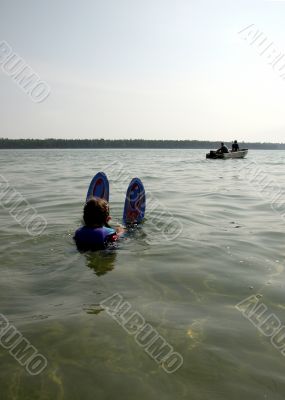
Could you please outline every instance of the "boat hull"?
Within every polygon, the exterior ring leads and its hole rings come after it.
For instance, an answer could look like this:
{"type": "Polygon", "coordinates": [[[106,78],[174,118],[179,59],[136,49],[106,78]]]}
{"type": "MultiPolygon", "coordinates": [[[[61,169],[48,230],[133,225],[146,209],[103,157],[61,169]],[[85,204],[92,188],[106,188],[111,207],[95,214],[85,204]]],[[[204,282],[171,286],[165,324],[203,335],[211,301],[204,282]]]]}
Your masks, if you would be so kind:
{"type": "Polygon", "coordinates": [[[248,149],[242,149],[242,150],[234,152],[224,153],[223,156],[224,159],[233,158],[245,158],[248,153],[248,149]]]}
{"type": "Polygon", "coordinates": [[[242,149],[236,152],[231,152],[231,151],[228,153],[219,154],[214,151],[210,151],[210,153],[206,154],[206,158],[215,159],[240,159],[245,158],[248,153],[248,149],[242,149]]]}

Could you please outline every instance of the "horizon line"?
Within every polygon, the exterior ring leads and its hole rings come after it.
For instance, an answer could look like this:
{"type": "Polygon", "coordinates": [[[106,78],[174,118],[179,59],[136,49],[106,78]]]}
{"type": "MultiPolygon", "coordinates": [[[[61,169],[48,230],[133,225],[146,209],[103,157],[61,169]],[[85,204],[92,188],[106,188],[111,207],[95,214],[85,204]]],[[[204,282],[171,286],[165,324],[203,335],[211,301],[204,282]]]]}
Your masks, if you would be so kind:
{"type": "MultiPolygon", "coordinates": [[[[99,138],[57,138],[53,137],[39,138],[14,138],[0,137],[0,141],[18,141],[22,140],[27,141],[35,141],[33,140],[42,141],[49,141],[47,140],[54,141],[107,141],[105,142],[112,141],[116,142],[129,141],[134,141],[157,142],[200,142],[204,143],[208,142],[213,143],[219,143],[223,142],[226,143],[230,143],[236,139],[230,140],[220,140],[222,139],[217,140],[205,139],[201,140],[197,139],[154,139],[132,138],[109,139],[99,138]]],[[[254,142],[241,140],[239,143],[254,144],[277,144],[284,145],[285,142],[259,141],[254,142]]]]}

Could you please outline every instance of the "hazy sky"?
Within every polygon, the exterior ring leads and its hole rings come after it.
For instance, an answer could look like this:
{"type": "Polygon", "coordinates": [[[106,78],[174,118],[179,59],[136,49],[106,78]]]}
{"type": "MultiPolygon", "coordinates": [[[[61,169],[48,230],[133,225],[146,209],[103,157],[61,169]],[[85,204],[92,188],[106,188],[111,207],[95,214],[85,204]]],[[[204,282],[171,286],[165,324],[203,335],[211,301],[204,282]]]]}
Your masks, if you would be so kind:
{"type": "Polygon", "coordinates": [[[217,0],[83,0],[79,1],[67,0],[0,0],[0,41],[6,41],[16,55],[21,57],[51,88],[50,96],[42,103],[35,103],[0,66],[1,129],[0,136],[12,138],[102,138],[189,139],[205,139],[285,142],[285,81],[259,52],[257,46],[249,44],[238,32],[252,24],[264,34],[273,45],[285,54],[285,1],[217,0]]]}

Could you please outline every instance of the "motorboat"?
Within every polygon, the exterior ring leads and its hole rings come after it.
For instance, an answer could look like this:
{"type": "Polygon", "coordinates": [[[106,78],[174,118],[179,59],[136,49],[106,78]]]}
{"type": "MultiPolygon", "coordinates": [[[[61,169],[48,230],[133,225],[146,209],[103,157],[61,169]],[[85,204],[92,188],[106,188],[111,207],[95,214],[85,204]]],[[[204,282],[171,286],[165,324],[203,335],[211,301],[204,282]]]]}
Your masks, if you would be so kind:
{"type": "Polygon", "coordinates": [[[242,150],[234,151],[230,151],[227,153],[220,153],[216,151],[212,150],[208,153],[206,154],[206,158],[213,159],[240,159],[245,158],[248,153],[248,149],[240,149],[242,150]]]}

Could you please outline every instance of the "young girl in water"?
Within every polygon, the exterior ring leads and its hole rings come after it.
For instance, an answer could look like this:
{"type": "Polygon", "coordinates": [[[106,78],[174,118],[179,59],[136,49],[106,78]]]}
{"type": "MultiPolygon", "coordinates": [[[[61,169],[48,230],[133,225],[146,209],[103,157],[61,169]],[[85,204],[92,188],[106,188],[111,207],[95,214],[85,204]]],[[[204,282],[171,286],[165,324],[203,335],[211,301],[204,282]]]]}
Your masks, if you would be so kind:
{"type": "Polygon", "coordinates": [[[77,246],[80,251],[84,251],[105,249],[108,245],[110,243],[117,241],[119,237],[126,231],[120,227],[116,227],[116,230],[110,227],[108,223],[111,219],[109,212],[109,206],[107,201],[99,198],[92,198],[87,201],[84,207],[83,218],[85,225],[77,230],[74,237],[77,246]]]}

